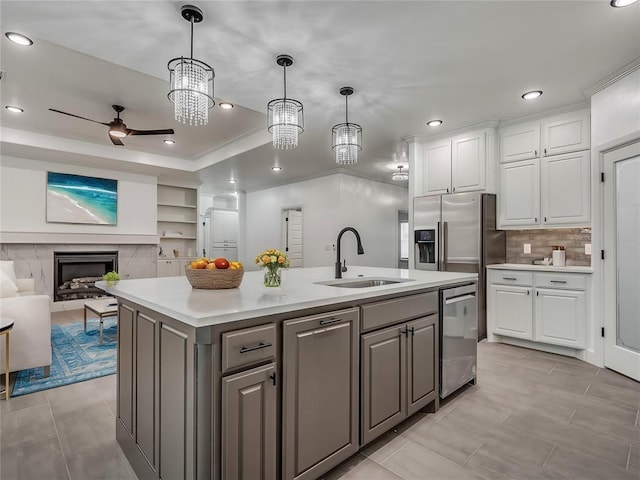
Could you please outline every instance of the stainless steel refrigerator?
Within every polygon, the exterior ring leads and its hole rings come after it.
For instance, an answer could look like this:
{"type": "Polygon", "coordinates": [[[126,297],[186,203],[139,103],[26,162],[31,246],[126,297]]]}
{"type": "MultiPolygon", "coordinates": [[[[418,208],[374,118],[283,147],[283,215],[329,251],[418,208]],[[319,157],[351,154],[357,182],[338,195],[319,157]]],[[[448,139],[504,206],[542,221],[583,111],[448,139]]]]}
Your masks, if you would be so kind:
{"type": "Polygon", "coordinates": [[[505,263],[506,251],[505,231],[496,230],[496,195],[471,192],[437,196],[419,197],[414,199],[414,230],[415,246],[414,265],[416,269],[458,272],[470,272],[478,274],[477,296],[478,300],[478,340],[486,337],[486,264],[505,263]]]}

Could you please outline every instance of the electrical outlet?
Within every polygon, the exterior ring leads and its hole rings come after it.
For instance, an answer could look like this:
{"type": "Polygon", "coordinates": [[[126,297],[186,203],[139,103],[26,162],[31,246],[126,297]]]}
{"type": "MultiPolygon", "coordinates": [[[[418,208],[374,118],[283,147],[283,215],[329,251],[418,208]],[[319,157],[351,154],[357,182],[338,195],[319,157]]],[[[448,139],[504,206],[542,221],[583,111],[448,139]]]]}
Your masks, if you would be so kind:
{"type": "Polygon", "coordinates": [[[592,255],[592,244],[588,243],[584,245],[585,249],[585,255],[592,255]]]}
{"type": "Polygon", "coordinates": [[[523,244],[524,249],[523,249],[525,254],[530,254],[531,252],[531,244],[523,244]]]}

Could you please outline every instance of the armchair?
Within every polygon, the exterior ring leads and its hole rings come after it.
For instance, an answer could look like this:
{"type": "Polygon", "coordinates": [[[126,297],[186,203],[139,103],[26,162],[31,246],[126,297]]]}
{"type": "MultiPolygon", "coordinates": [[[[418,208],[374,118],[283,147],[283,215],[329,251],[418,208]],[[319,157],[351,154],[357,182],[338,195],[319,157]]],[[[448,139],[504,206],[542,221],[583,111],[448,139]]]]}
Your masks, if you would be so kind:
{"type": "MultiPolygon", "coordinates": [[[[49,295],[36,295],[34,279],[15,279],[16,296],[6,296],[0,299],[0,316],[14,319],[14,326],[10,333],[10,355],[9,366],[11,372],[32,368],[43,367],[45,376],[49,376],[52,361],[51,338],[51,323],[50,302],[49,295]]],[[[4,372],[4,342],[0,342],[0,372],[4,372]]],[[[13,262],[2,261],[2,267],[5,271],[9,268],[13,269],[13,262]]]]}

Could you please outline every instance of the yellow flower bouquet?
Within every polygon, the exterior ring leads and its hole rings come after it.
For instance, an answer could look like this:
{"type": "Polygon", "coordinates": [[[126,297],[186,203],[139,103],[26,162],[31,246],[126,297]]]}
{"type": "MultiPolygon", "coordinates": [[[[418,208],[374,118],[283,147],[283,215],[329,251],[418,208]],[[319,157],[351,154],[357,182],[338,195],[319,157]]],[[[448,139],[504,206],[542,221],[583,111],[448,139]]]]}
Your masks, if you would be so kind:
{"type": "Polygon", "coordinates": [[[265,268],[264,283],[265,287],[279,287],[281,284],[281,269],[289,267],[290,263],[287,253],[274,249],[268,249],[257,255],[254,262],[265,268]]]}

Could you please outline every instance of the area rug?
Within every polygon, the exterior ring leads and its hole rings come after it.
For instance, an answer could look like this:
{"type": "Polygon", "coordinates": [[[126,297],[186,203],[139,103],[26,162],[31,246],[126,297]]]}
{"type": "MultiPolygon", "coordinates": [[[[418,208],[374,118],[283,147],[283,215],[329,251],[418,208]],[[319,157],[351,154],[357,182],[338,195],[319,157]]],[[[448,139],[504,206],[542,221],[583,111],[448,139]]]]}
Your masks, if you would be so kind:
{"type": "Polygon", "coordinates": [[[86,333],[82,322],[63,325],[52,324],[52,363],[49,377],[44,377],[43,367],[19,371],[11,395],[18,396],[74,383],[116,373],[117,333],[117,317],[104,317],[104,338],[103,345],[99,344],[98,319],[88,319],[86,333]]]}

